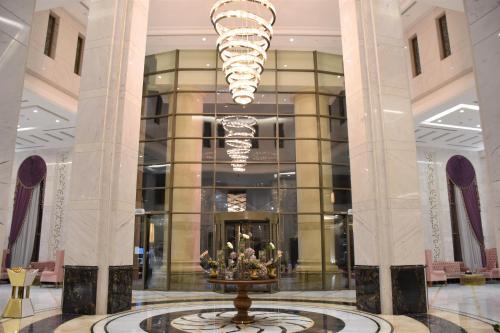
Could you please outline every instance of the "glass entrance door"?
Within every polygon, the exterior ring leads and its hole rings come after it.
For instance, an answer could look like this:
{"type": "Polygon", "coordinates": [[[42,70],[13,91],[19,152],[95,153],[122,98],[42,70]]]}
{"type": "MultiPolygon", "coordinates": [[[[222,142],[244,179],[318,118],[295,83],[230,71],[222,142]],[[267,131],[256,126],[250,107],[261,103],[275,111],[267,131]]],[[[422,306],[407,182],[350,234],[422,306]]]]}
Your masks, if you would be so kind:
{"type": "Polygon", "coordinates": [[[226,221],[225,226],[226,226],[225,231],[226,240],[230,242],[236,246],[238,239],[238,234],[241,233],[247,234],[251,236],[250,241],[250,247],[254,249],[256,257],[259,259],[260,251],[264,250],[266,246],[271,240],[271,236],[270,225],[269,221],[260,221],[241,220],[237,221],[226,221]]]}

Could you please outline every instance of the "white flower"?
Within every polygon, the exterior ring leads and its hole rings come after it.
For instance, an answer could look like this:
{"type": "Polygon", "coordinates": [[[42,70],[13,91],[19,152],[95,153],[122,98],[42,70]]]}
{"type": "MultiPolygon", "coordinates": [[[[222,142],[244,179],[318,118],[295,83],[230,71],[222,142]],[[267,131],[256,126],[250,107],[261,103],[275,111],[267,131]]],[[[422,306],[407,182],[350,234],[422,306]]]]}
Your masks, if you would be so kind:
{"type": "Polygon", "coordinates": [[[227,242],[226,247],[227,245],[227,248],[232,250],[234,248],[232,243],[231,242],[227,242]]]}
{"type": "Polygon", "coordinates": [[[241,236],[243,238],[248,240],[249,238],[250,240],[250,236],[246,234],[242,233],[241,236]]]}
{"type": "Polygon", "coordinates": [[[269,244],[272,250],[276,249],[275,248],[275,244],[274,246],[273,242],[270,242],[269,244]]]}

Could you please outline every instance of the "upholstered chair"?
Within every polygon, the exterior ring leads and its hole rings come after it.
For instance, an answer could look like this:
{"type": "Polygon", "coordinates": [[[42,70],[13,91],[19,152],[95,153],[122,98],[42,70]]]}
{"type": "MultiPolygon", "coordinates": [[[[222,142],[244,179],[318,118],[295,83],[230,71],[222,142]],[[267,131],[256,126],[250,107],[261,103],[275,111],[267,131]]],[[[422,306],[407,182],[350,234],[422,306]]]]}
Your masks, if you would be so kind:
{"type": "Polygon", "coordinates": [[[430,250],[425,250],[426,268],[426,274],[427,282],[428,284],[432,284],[434,282],[443,282],[447,283],[447,276],[445,271],[436,269],[433,263],[432,255],[432,251],[430,250]]]}
{"type": "Polygon", "coordinates": [[[40,282],[43,283],[54,283],[57,287],[57,285],[62,283],[63,282],[64,274],[64,268],[63,270],[64,262],[64,252],[65,251],[61,250],[56,251],[55,265],[54,270],[47,270],[43,271],[40,278],[40,282]]]}
{"type": "Polygon", "coordinates": [[[487,263],[486,267],[480,270],[480,272],[488,278],[494,279],[495,278],[500,278],[500,270],[498,267],[497,249],[495,248],[485,249],[486,259],[486,263],[487,263]]]}
{"type": "Polygon", "coordinates": [[[7,256],[9,252],[9,250],[8,249],[4,249],[3,252],[1,264],[0,275],[0,280],[3,280],[8,279],[8,276],[6,264],[7,256]]]}

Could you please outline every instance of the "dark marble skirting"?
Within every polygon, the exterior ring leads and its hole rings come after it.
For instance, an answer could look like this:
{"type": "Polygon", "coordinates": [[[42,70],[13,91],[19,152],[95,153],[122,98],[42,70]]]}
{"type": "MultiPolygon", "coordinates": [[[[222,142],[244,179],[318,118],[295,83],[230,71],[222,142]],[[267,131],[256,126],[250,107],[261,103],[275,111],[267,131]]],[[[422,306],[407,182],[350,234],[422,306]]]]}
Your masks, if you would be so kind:
{"type": "Polygon", "coordinates": [[[62,306],[62,314],[94,315],[96,312],[96,297],[98,266],[65,266],[62,306]]]}
{"type": "Polygon", "coordinates": [[[380,288],[380,283],[379,266],[355,266],[356,294],[357,309],[371,313],[377,314],[381,313],[380,288]]]}
{"type": "Polygon", "coordinates": [[[427,313],[427,293],[425,277],[425,266],[421,265],[406,265],[404,266],[391,266],[392,291],[393,309],[394,315],[415,314],[427,313]]]}
{"type": "Polygon", "coordinates": [[[112,314],[123,311],[130,310],[132,301],[132,266],[110,266],[109,269],[108,297],[107,310],[108,314],[112,314]]]}

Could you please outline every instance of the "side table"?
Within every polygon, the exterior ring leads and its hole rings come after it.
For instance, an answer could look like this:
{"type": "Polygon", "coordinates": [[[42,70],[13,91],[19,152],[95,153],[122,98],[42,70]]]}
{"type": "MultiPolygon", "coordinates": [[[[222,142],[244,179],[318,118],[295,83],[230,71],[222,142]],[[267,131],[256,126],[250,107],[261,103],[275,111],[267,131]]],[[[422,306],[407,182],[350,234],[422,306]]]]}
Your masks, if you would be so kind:
{"type": "Polygon", "coordinates": [[[485,285],[486,281],[486,279],[484,275],[480,274],[462,274],[460,277],[460,284],[463,285],[485,285]]]}
{"type": "Polygon", "coordinates": [[[12,288],[11,298],[9,300],[3,312],[3,317],[10,318],[22,318],[34,315],[33,305],[30,299],[30,288],[39,270],[13,269],[7,269],[8,275],[12,288]]]}

